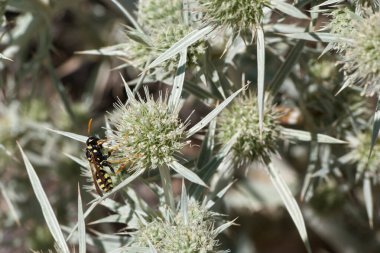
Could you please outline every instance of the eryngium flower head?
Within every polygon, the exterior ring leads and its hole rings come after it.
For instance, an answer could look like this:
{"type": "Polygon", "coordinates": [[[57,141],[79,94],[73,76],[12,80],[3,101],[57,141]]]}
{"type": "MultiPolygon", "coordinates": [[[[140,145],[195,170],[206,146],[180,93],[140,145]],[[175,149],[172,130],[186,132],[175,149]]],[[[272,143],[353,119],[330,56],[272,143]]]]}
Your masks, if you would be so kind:
{"type": "Polygon", "coordinates": [[[203,10],[205,19],[209,22],[223,27],[230,28],[234,31],[240,32],[248,29],[252,29],[259,25],[264,15],[263,10],[264,6],[269,6],[269,0],[254,0],[256,1],[248,0],[199,0],[203,10]]]}
{"type": "MultiPolygon", "coordinates": [[[[181,0],[172,0],[168,1],[164,0],[147,0],[145,1],[140,1],[138,16],[139,23],[142,27],[149,40],[149,44],[140,43],[131,39],[125,49],[128,55],[128,59],[136,66],[142,68],[149,59],[153,60],[185,36],[190,33],[193,29],[190,25],[185,23],[183,19],[183,5],[181,0]]],[[[196,64],[198,59],[205,53],[205,43],[200,41],[190,46],[187,53],[188,63],[192,64],[196,64]]],[[[178,63],[178,57],[175,57],[164,63],[163,67],[166,72],[172,73],[176,70],[178,63]]]]}
{"type": "Polygon", "coordinates": [[[371,145],[371,131],[367,130],[367,131],[361,133],[356,136],[352,135],[348,136],[347,139],[349,142],[349,146],[352,150],[340,159],[342,162],[346,162],[353,163],[357,164],[356,168],[359,173],[364,173],[362,172],[367,171],[373,175],[377,175],[380,170],[380,141],[378,137],[377,142],[374,146],[371,157],[368,160],[368,155],[369,149],[371,145]]]}
{"type": "Polygon", "coordinates": [[[241,132],[232,148],[234,162],[238,165],[243,165],[262,158],[266,158],[275,150],[277,145],[276,142],[279,136],[278,117],[279,116],[270,105],[271,99],[266,98],[266,108],[264,112],[264,118],[262,136],[260,139],[259,118],[257,104],[257,97],[250,95],[244,97],[236,98],[230,106],[222,112],[218,119],[218,137],[221,142],[226,143],[238,132],[241,132]]]}
{"type": "MultiPolygon", "coordinates": [[[[332,19],[331,20],[327,27],[331,30],[331,33],[335,34],[341,36],[339,37],[347,38],[349,37],[352,30],[354,28],[352,22],[353,13],[347,8],[341,8],[343,9],[338,9],[331,12],[332,19]]],[[[333,43],[333,46],[335,50],[342,51],[347,48],[347,43],[343,40],[342,40],[337,43],[333,43]]]]}
{"type": "Polygon", "coordinates": [[[138,22],[142,25],[144,30],[148,32],[155,30],[165,30],[165,27],[162,26],[163,23],[172,24],[178,24],[183,22],[182,13],[182,0],[145,0],[143,1],[139,1],[137,18],[138,16],[138,22]]]}
{"type": "Polygon", "coordinates": [[[195,201],[190,201],[188,207],[188,212],[187,223],[180,212],[175,213],[169,209],[165,209],[165,215],[161,218],[156,218],[149,223],[142,226],[135,235],[135,242],[136,246],[149,247],[148,240],[158,252],[173,253],[197,253],[201,252],[205,253],[212,252],[217,252],[216,247],[218,243],[216,239],[217,233],[215,230],[215,219],[216,214],[209,211],[203,207],[199,206],[195,201]]]}
{"type": "Polygon", "coordinates": [[[109,136],[108,141],[115,150],[112,155],[117,160],[127,160],[130,169],[153,169],[159,166],[170,163],[175,159],[174,154],[178,153],[187,143],[185,140],[185,124],[178,119],[178,110],[171,112],[168,110],[167,99],[160,96],[156,101],[148,94],[148,90],[145,88],[146,97],[146,101],[140,98],[139,100],[130,99],[127,107],[120,102],[116,106],[116,110],[111,117],[111,124],[117,129],[109,136]]]}
{"type": "Polygon", "coordinates": [[[341,70],[344,72],[344,82],[343,87],[352,86],[358,86],[363,88],[363,94],[370,96],[380,93],[380,38],[380,13],[371,13],[368,10],[364,18],[358,16],[350,21],[346,31],[339,31],[349,39],[349,43],[344,42],[340,43],[339,49],[344,50],[341,70]]]}

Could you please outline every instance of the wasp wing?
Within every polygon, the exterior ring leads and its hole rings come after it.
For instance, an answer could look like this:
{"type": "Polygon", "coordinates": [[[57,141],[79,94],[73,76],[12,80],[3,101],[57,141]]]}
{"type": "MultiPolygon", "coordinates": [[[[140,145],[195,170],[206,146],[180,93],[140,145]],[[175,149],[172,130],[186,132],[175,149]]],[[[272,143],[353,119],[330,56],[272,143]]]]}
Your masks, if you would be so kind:
{"type": "Polygon", "coordinates": [[[92,161],[90,163],[91,172],[93,180],[93,182],[95,186],[95,188],[97,192],[100,196],[103,196],[103,194],[97,182],[97,180],[96,176],[99,170],[99,167],[98,166],[92,158],[92,161]]]}

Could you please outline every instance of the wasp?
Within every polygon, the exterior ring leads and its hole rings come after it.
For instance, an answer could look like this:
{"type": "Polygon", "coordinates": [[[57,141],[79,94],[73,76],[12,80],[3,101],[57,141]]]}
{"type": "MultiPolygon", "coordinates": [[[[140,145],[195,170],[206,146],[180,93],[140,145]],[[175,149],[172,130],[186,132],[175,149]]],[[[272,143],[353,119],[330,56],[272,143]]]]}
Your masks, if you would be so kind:
{"type": "MultiPolygon", "coordinates": [[[[88,162],[89,160],[93,180],[97,193],[102,196],[102,192],[110,192],[113,188],[113,184],[112,180],[110,176],[104,169],[104,167],[108,167],[114,174],[115,172],[109,161],[107,160],[110,155],[110,151],[106,156],[103,152],[103,143],[107,140],[103,139],[100,139],[94,136],[89,136],[86,142],[87,147],[86,148],[86,155],[88,162]]],[[[90,135],[90,131],[92,122],[92,119],[90,119],[88,125],[88,134],[90,135]]]]}

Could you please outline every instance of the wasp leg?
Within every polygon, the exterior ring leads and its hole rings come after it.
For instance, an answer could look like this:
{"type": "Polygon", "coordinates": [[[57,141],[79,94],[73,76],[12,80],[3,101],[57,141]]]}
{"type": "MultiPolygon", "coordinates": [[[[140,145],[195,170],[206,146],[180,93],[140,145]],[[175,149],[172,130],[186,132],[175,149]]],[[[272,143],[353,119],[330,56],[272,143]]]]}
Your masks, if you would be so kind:
{"type": "Polygon", "coordinates": [[[123,163],[125,164],[122,164],[116,172],[115,174],[118,174],[119,173],[126,167],[127,163],[123,163]]]}

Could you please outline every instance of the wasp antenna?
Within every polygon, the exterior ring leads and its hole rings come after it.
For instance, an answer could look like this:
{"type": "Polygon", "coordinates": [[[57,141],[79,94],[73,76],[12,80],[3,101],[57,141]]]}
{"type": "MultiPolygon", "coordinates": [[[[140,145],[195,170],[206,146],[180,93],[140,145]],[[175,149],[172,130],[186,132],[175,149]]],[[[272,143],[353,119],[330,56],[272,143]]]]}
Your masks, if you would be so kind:
{"type": "Polygon", "coordinates": [[[92,122],[92,118],[91,117],[88,123],[88,135],[90,135],[91,131],[92,122]]]}

